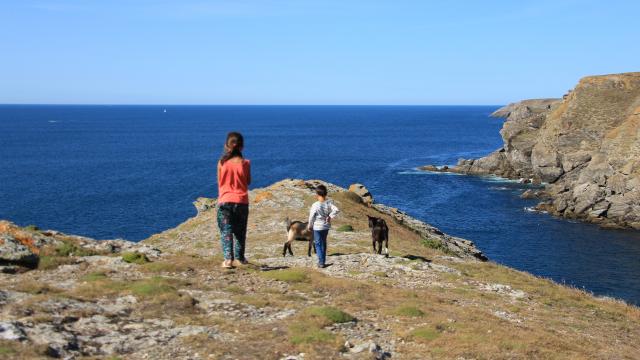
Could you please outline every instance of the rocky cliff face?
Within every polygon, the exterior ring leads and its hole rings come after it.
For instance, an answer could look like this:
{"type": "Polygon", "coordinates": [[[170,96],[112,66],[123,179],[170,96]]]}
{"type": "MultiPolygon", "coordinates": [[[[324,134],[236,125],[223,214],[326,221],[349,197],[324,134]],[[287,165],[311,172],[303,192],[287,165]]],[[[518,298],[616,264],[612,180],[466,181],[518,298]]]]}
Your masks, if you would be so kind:
{"type": "Polygon", "coordinates": [[[198,213],[178,226],[138,243],[121,240],[97,240],[0,222],[0,358],[133,359],[299,359],[550,358],[632,358],[639,353],[640,309],[611,299],[600,298],[480,259],[482,254],[470,242],[453,237],[398,210],[373,202],[373,196],[361,186],[354,187],[355,192],[325,183],[341,212],[329,236],[328,268],[316,269],[314,257],[306,257],[306,243],[293,244],[294,256],[282,257],[286,218],[305,219],[318,181],[284,180],[265,188],[251,190],[247,253],[250,264],[229,270],[222,269],[214,199],[200,198],[194,202],[198,213]],[[390,257],[373,254],[366,214],[385,218],[390,228],[390,257]]]}
{"type": "Polygon", "coordinates": [[[626,73],[582,78],[576,87],[561,99],[527,100],[504,107],[493,113],[498,117],[505,117],[506,121],[501,131],[504,142],[504,147],[483,158],[472,160],[461,160],[451,171],[468,174],[486,175],[491,174],[514,179],[522,178],[546,184],[544,192],[539,192],[542,201],[537,208],[568,218],[579,218],[608,227],[628,227],[640,229],[640,73],[626,73]]]}

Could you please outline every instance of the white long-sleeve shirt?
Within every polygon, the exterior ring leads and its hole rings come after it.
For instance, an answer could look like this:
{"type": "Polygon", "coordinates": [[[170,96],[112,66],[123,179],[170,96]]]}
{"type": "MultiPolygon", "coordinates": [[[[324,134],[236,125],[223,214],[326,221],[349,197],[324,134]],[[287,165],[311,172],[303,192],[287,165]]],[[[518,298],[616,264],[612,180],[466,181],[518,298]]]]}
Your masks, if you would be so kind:
{"type": "Polygon", "coordinates": [[[329,219],[332,219],[338,215],[340,211],[333,203],[331,200],[326,200],[323,202],[317,201],[311,206],[308,223],[310,227],[314,230],[326,230],[330,229],[331,225],[329,219]]]}

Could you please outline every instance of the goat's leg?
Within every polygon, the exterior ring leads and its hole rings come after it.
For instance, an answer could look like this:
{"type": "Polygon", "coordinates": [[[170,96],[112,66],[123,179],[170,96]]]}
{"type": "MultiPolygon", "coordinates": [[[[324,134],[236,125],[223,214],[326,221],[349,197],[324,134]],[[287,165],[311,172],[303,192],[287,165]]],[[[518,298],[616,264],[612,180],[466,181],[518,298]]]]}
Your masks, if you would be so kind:
{"type": "Polygon", "coordinates": [[[288,251],[291,256],[294,256],[292,250],[292,242],[289,242],[288,245],[288,251]]]}
{"type": "Polygon", "coordinates": [[[377,254],[380,255],[382,252],[383,242],[381,238],[378,242],[377,240],[378,246],[377,254]]]}
{"type": "Polygon", "coordinates": [[[377,250],[376,247],[376,239],[374,238],[372,238],[372,242],[373,252],[375,254],[377,250]]]}
{"type": "Polygon", "coordinates": [[[385,257],[389,257],[388,240],[389,242],[388,236],[385,240],[385,257]]]}
{"type": "Polygon", "coordinates": [[[286,257],[286,255],[288,247],[289,242],[288,241],[284,243],[283,251],[282,255],[283,253],[283,257],[286,257]]]}

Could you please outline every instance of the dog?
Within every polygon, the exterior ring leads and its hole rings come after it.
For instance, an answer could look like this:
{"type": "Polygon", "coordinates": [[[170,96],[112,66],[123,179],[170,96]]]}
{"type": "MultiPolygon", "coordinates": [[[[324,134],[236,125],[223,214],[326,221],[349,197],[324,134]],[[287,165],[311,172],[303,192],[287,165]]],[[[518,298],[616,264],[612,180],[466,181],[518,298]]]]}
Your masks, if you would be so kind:
{"type": "Polygon", "coordinates": [[[389,238],[388,234],[389,230],[385,220],[384,219],[367,215],[369,226],[371,230],[372,234],[372,240],[373,252],[379,254],[383,253],[382,252],[383,241],[384,242],[385,248],[385,257],[389,257],[389,253],[388,246],[389,238]],[[379,245],[376,249],[376,242],[379,245]]]}
{"type": "Polygon", "coordinates": [[[287,250],[292,257],[293,255],[291,243],[295,240],[308,241],[308,256],[311,256],[312,247],[315,254],[315,247],[313,246],[314,236],[313,231],[308,229],[308,222],[292,221],[288,217],[286,220],[287,235],[287,239],[284,244],[283,253],[283,257],[286,257],[287,250]]]}

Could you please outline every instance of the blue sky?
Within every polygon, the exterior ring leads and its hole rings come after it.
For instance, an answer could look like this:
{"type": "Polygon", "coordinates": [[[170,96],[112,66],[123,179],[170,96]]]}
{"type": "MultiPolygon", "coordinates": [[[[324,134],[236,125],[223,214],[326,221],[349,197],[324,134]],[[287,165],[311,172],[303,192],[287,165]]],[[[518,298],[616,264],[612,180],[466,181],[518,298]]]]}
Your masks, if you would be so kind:
{"type": "Polygon", "coordinates": [[[502,104],[525,98],[559,97],[585,75],[640,71],[640,1],[347,1],[253,1],[51,0],[0,1],[0,103],[157,104],[502,104]]]}

